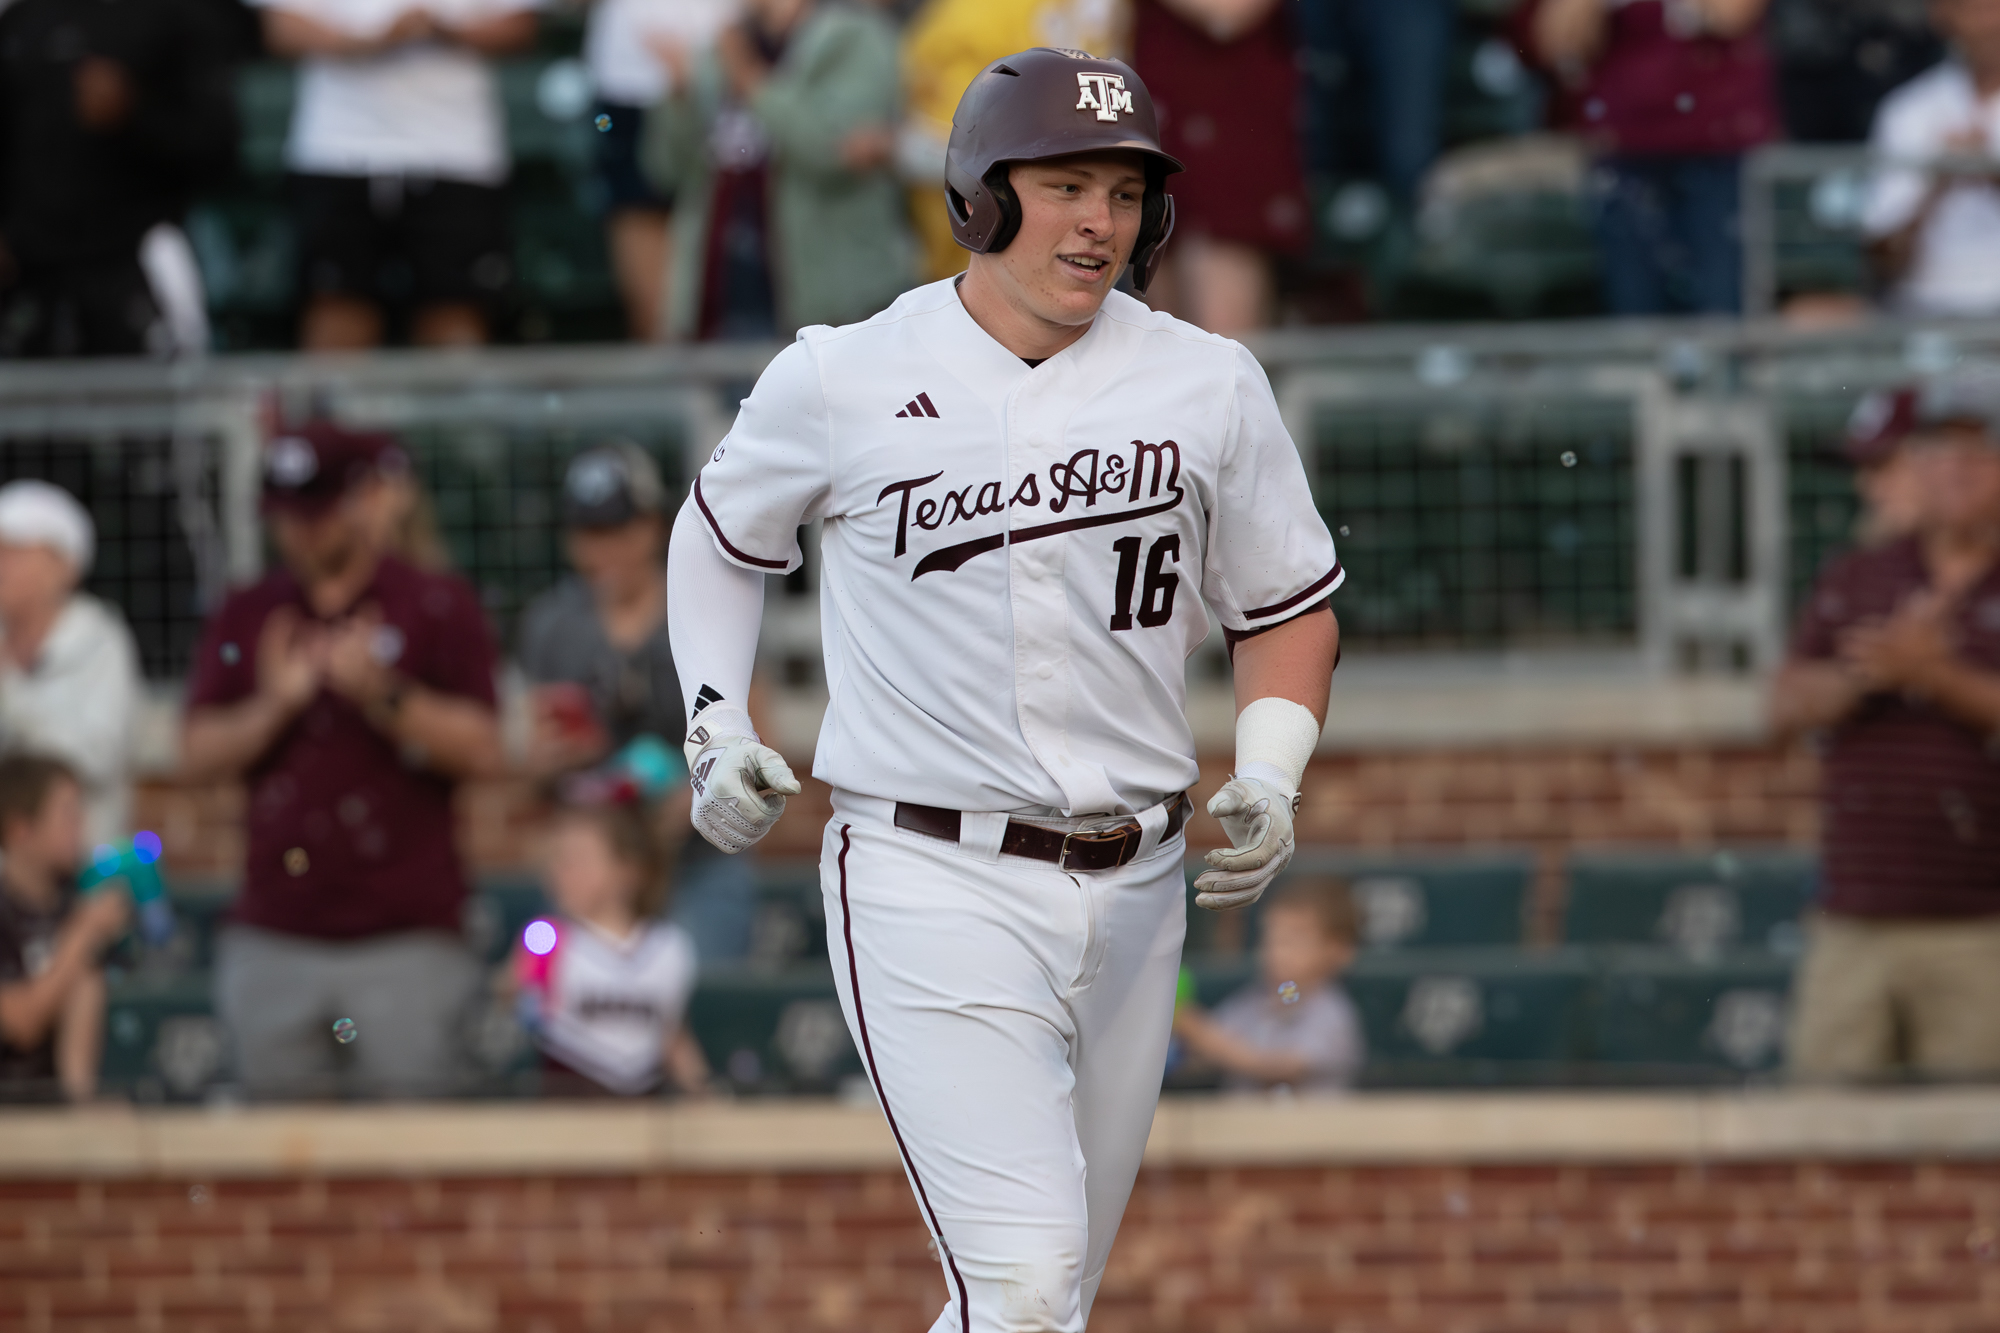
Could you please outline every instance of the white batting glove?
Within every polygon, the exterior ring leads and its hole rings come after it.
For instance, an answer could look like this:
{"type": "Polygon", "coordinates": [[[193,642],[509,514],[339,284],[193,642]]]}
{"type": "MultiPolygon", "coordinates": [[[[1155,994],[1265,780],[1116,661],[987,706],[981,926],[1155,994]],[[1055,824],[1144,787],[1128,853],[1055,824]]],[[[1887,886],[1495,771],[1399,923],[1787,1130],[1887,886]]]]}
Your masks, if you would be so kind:
{"type": "Polygon", "coordinates": [[[1299,797],[1262,778],[1236,776],[1226,783],[1208,804],[1207,811],[1218,819],[1233,845],[1206,853],[1205,860],[1213,869],[1203,872],[1195,881],[1197,905],[1216,912],[1244,907],[1256,902],[1274,878],[1288,865],[1295,851],[1294,820],[1299,797]]]}
{"type": "Polygon", "coordinates": [[[690,820],[695,830],[720,851],[733,855],[749,849],[770,831],[784,811],[786,796],[799,794],[803,788],[782,755],[758,740],[740,709],[721,712],[713,705],[696,716],[687,746],[693,802],[690,820]]]}

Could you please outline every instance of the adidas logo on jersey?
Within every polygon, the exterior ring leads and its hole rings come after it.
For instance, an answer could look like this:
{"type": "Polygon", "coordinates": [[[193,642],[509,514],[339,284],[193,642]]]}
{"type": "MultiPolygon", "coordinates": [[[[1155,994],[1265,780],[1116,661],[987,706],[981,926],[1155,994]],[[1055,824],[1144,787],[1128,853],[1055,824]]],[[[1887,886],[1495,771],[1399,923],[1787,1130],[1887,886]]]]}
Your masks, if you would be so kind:
{"type": "Polygon", "coordinates": [[[919,418],[923,417],[940,418],[940,414],[926,393],[920,393],[901,410],[894,414],[896,418],[919,418]]]}

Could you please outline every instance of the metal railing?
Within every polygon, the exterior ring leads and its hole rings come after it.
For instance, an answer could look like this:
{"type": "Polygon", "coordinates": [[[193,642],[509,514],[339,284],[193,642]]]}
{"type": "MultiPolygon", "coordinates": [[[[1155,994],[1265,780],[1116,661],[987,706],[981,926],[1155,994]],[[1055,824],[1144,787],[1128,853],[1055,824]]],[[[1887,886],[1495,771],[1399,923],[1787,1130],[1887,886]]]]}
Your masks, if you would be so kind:
{"type": "MultiPolygon", "coordinates": [[[[2000,360],[2000,325],[1881,324],[1810,334],[1763,322],[1663,321],[1271,333],[1255,342],[1352,574],[1338,604],[1357,647],[1433,654],[1597,650],[1622,670],[1755,672],[1776,660],[1790,608],[1822,555],[1845,540],[1852,508],[1844,473],[1824,448],[1865,389],[1968,362],[2000,360]]],[[[51,474],[86,493],[106,536],[93,586],[145,625],[149,676],[177,676],[201,616],[228,585],[256,575],[265,556],[257,512],[258,449],[275,422],[315,413],[402,432],[437,493],[441,525],[456,562],[482,589],[504,637],[522,602],[561,573],[553,483],[570,451],[607,434],[636,439],[654,450],[669,478],[683,485],[721,436],[772,347],[619,347],[314,357],[249,356],[182,364],[99,363],[0,366],[0,477],[51,474]]],[[[817,608],[810,565],[771,597],[766,649],[783,683],[817,682],[817,608]]],[[[1224,675],[1218,644],[1194,670],[1224,675]]]]}

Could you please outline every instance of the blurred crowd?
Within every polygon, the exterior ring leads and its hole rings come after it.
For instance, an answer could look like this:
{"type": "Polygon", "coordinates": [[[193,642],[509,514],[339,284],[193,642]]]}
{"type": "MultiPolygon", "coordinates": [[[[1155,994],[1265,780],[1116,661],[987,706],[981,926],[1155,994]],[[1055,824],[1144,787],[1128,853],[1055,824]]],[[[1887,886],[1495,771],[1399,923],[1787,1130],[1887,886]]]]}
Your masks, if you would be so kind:
{"type": "MultiPolygon", "coordinates": [[[[757,890],[751,865],[688,835],[686,774],[675,743],[685,712],[665,632],[664,548],[671,497],[645,451],[615,438],[582,449],[569,462],[559,496],[571,573],[528,606],[511,650],[520,728],[503,723],[500,653],[474,587],[447,568],[426,498],[397,440],[317,420],[279,430],[264,452],[262,507],[276,567],[213,610],[185,689],[179,763],[185,780],[242,785],[246,836],[240,881],[215,945],[211,996],[235,1085],[250,1097],[454,1094],[479,1086],[476,1067],[496,1028],[533,1047],[544,1093],[593,1096],[706,1091],[711,1073],[684,1021],[700,969],[742,961],[750,947],[757,890]],[[541,795],[540,916],[528,922],[497,969],[479,961],[464,926],[470,888],[451,814],[457,785],[488,777],[528,781],[541,795]]],[[[2000,382],[1957,372],[1864,398],[1843,439],[1863,508],[1853,550],[1830,563],[1801,609],[1789,659],[1772,682],[1772,734],[1813,737],[1823,756],[1820,878],[1792,991],[1788,1065],[1803,1080],[2000,1077],[2000,926],[1990,834],[2000,821],[2000,382]]],[[[91,517],[60,487],[23,479],[0,487],[0,1098],[92,1097],[104,1039],[107,957],[176,929],[155,869],[161,840],[131,827],[130,733],[140,684],[130,635],[117,611],[78,589],[95,543],[91,517]]],[[[1300,873],[1276,887],[1257,920],[1255,980],[1209,1011],[1186,982],[1166,1076],[1170,1085],[1334,1091],[1353,1084],[1367,1059],[1365,1030],[1340,981],[1361,943],[1355,900],[1340,880],[1300,873]]]]}
{"type": "MultiPolygon", "coordinates": [[[[1242,0],[588,0],[581,56],[590,89],[595,204],[630,335],[638,340],[776,337],[804,324],[860,320],[910,286],[963,268],[943,216],[943,152],[958,94],[985,63],[1032,44],[1075,47],[1127,57],[1146,80],[1162,116],[1164,144],[1190,168],[1174,181],[1180,224],[1153,301],[1219,333],[1378,313],[1381,302],[1329,248],[1360,237],[1380,269],[1481,195],[1527,191],[1567,196],[1595,239],[1599,309],[1618,315],[1740,310],[1744,154],[1772,142],[1871,142],[1880,158],[1855,210],[1871,261],[1873,301],[1903,311],[1974,315],[2000,310],[2000,206],[1991,100],[2000,88],[2000,0],[1242,0]],[[1491,104],[1483,122],[1462,112],[1468,87],[1491,104]]],[[[58,0],[13,0],[0,15],[0,355],[174,353],[208,344],[202,273],[181,226],[190,201],[230,178],[243,132],[230,69],[251,58],[296,61],[299,74],[283,151],[296,242],[297,343],[312,350],[492,341],[516,278],[507,201],[511,161],[495,63],[528,51],[569,0],[113,0],[81,9],[58,0]]],[[[1864,301],[1802,294],[1800,312],[1855,317],[1864,301]]]]}

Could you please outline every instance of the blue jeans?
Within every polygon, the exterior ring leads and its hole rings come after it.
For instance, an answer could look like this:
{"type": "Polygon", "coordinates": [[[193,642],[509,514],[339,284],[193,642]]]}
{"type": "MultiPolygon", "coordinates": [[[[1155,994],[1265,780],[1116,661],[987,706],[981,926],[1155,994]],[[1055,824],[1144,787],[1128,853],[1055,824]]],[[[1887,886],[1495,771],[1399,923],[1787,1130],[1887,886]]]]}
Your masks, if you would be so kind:
{"type": "Polygon", "coordinates": [[[1604,158],[1592,165],[1587,193],[1602,258],[1604,298],[1608,313],[1619,315],[1741,312],[1740,157],[1736,155],[1698,156],[1625,156],[1604,158]]]}
{"type": "Polygon", "coordinates": [[[1414,204],[1423,179],[1441,148],[1445,91],[1458,10],[1453,0],[1303,0],[1295,14],[1295,29],[1305,58],[1308,155],[1313,168],[1346,175],[1351,166],[1342,159],[1340,118],[1361,110],[1342,91],[1357,75],[1366,93],[1367,147],[1373,159],[1373,172],[1402,204],[1414,204]]]}

